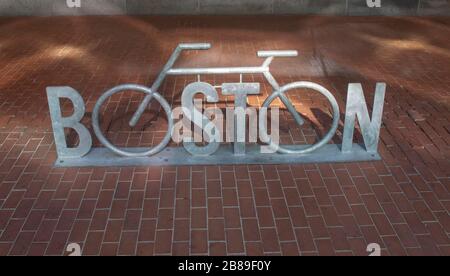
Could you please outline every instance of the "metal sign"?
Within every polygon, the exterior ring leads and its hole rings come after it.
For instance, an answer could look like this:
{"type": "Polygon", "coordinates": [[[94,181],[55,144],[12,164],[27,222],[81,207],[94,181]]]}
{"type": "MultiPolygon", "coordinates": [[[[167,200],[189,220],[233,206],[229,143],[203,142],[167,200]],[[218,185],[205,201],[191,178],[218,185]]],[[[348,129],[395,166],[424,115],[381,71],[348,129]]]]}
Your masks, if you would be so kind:
{"type": "Polygon", "coordinates": [[[203,50],[210,49],[211,45],[207,43],[198,44],[179,44],[151,87],[132,84],[121,85],[108,90],[98,99],[92,113],[92,124],[95,135],[104,147],[92,148],[92,138],[88,129],[80,122],[85,113],[85,104],[79,93],[70,87],[47,87],[47,95],[58,158],[55,166],[69,167],[74,166],[121,166],[252,164],[310,163],[333,162],[368,161],[381,159],[377,151],[382,117],[386,86],[383,82],[376,85],[372,116],[370,117],[361,84],[349,84],[342,145],[329,143],[334,136],[339,125],[340,115],[338,103],[330,91],[316,83],[301,81],[280,86],[270,71],[270,65],[276,57],[294,57],[298,55],[297,51],[259,51],[257,56],[265,59],[262,65],[258,67],[186,68],[173,68],[175,62],[183,50],[203,50]],[[159,144],[150,148],[129,148],[117,147],[107,139],[100,126],[100,114],[102,106],[114,95],[129,90],[145,93],[145,97],[132,117],[129,123],[131,127],[135,126],[152,101],[158,101],[167,115],[168,125],[167,133],[159,144]],[[331,106],[333,118],[332,123],[327,133],[316,143],[309,145],[281,145],[277,136],[278,114],[270,106],[275,99],[279,99],[293,117],[297,125],[303,125],[305,120],[285,94],[292,89],[307,89],[323,95],[331,106]],[[187,85],[182,94],[182,107],[173,109],[163,96],[157,92],[165,78],[171,75],[197,75],[199,81],[187,85]],[[273,93],[268,96],[259,110],[259,119],[249,121],[249,137],[246,137],[246,116],[255,118],[257,112],[247,106],[247,95],[260,95],[260,83],[246,83],[242,81],[243,74],[262,74],[273,89],[273,93]],[[203,94],[208,102],[217,102],[219,98],[218,89],[225,95],[234,96],[234,108],[227,115],[231,114],[232,118],[227,120],[227,139],[225,144],[222,125],[217,123],[223,116],[221,109],[203,110],[195,95],[203,94]],[[207,74],[239,74],[241,82],[235,83],[225,83],[220,86],[216,86],[200,81],[200,76],[207,74]],[[60,98],[70,99],[74,107],[74,113],[68,117],[61,116],[60,98]],[[68,128],[73,129],[79,136],[78,146],[72,148],[68,147],[64,131],[68,128]],[[353,143],[355,120],[358,120],[364,141],[363,145],[353,143]],[[183,143],[183,147],[166,147],[172,139],[183,143]],[[267,123],[269,108],[271,112],[271,133],[269,136],[267,123]],[[184,127],[182,137],[174,131],[184,127]],[[183,120],[175,122],[181,112],[183,120]],[[263,144],[258,144],[255,135],[259,135],[259,139],[263,144]],[[197,131],[191,132],[191,123],[197,131]],[[210,119],[213,113],[216,120],[210,119]],[[249,138],[254,144],[248,144],[249,138]]]}

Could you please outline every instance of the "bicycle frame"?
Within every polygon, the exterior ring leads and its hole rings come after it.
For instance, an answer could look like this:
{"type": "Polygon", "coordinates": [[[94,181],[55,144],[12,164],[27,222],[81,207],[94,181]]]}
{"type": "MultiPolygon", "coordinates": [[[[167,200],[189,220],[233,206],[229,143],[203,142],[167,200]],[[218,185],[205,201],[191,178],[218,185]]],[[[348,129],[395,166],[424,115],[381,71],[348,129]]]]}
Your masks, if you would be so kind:
{"type": "MultiPolygon", "coordinates": [[[[339,126],[340,116],[339,105],[331,92],[317,83],[305,81],[298,81],[280,86],[270,72],[270,65],[275,57],[293,57],[299,54],[295,51],[259,51],[258,56],[265,59],[262,65],[258,67],[179,68],[172,68],[183,50],[205,50],[210,48],[211,44],[203,43],[201,44],[179,44],[167,62],[151,87],[133,84],[125,84],[114,87],[103,93],[97,101],[92,112],[92,127],[97,138],[104,147],[92,148],[93,141],[90,131],[81,122],[86,110],[82,96],[71,87],[47,87],[47,94],[58,159],[55,165],[63,167],[108,166],[184,165],[239,164],[282,164],[363,161],[380,160],[381,158],[377,151],[382,118],[386,84],[377,82],[371,119],[361,84],[351,83],[348,88],[342,144],[329,144],[339,126]],[[223,95],[236,95],[235,102],[237,106],[246,106],[245,97],[239,98],[242,92],[246,95],[259,93],[259,84],[242,82],[242,74],[262,74],[274,90],[264,101],[261,106],[258,126],[261,140],[265,145],[256,144],[247,146],[235,139],[234,150],[226,144],[221,144],[210,152],[196,152],[189,149],[189,141],[181,147],[168,147],[174,125],[171,106],[157,90],[168,75],[202,75],[205,74],[240,74],[241,78],[240,83],[226,83],[213,87],[209,84],[196,82],[184,88],[183,94],[188,95],[187,100],[191,101],[193,93],[202,92],[205,96],[208,89],[217,98],[216,88],[221,87],[223,95]],[[100,116],[102,105],[115,94],[131,90],[147,94],[130,122],[131,127],[135,125],[152,99],[158,101],[168,118],[168,129],[165,136],[159,144],[150,148],[118,147],[112,144],[105,136],[100,126],[100,116]],[[270,139],[266,126],[267,110],[278,97],[301,126],[303,119],[284,93],[295,89],[300,90],[313,90],[326,98],[332,110],[333,121],[327,133],[316,143],[304,145],[280,145],[270,139]],[[74,148],[68,148],[65,133],[66,128],[73,129],[79,136],[79,145],[74,148]],[[73,116],[62,117],[60,98],[70,99],[74,108],[73,116]],[[356,121],[358,121],[364,141],[363,145],[353,143],[353,136],[356,121]],[[234,90],[237,86],[243,91],[238,93],[234,90]],[[266,152],[267,146],[275,151],[266,152]]],[[[239,133],[245,133],[245,126],[239,133]]]]}
{"type": "MultiPolygon", "coordinates": [[[[275,57],[294,57],[298,56],[298,52],[294,50],[280,51],[258,51],[258,57],[266,58],[261,67],[228,67],[206,68],[172,68],[178,58],[183,50],[207,50],[211,48],[211,44],[207,43],[196,43],[194,44],[179,44],[172,54],[168,61],[151,87],[151,91],[157,91],[167,75],[195,75],[218,74],[240,74],[241,76],[244,74],[263,74],[270,85],[273,87],[274,91],[289,111],[293,116],[298,125],[304,125],[304,120],[286,96],[282,93],[276,93],[280,90],[280,86],[273,76],[270,71],[270,65],[275,57]]],[[[135,127],[139,120],[152,99],[152,95],[147,95],[139,106],[137,110],[133,115],[129,123],[131,127],[135,127]]]]}

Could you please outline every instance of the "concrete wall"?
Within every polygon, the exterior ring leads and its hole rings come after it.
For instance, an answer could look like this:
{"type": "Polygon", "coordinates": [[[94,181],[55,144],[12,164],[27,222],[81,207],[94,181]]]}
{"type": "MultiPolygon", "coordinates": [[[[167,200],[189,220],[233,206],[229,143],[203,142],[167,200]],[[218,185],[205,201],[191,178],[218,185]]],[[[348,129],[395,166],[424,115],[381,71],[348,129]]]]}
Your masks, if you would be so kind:
{"type": "MultiPolygon", "coordinates": [[[[90,15],[143,14],[155,15],[172,14],[322,14],[345,15],[441,15],[450,16],[450,0],[381,0],[381,8],[368,8],[365,0],[80,0],[82,6],[78,8],[69,8],[64,0],[0,0],[0,16],[31,15],[45,16],[60,15],[90,15]]],[[[68,0],[74,2],[77,0],[68,0]]]]}

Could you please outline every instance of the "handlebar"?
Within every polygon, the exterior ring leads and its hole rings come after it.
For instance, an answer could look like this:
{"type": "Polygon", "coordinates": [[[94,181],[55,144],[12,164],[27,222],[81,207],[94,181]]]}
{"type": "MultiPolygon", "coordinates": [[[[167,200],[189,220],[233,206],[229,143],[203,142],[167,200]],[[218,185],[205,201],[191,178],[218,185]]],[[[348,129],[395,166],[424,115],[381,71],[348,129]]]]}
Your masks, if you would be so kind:
{"type": "MultiPolygon", "coordinates": [[[[258,51],[257,53],[258,57],[266,58],[269,57],[297,57],[298,55],[298,51],[292,50],[273,50],[269,51],[258,51]]],[[[180,50],[207,50],[211,48],[212,47],[210,43],[180,43],[178,46],[180,50]]]]}
{"type": "Polygon", "coordinates": [[[207,50],[211,48],[211,44],[209,43],[182,43],[177,46],[182,50],[207,50]]]}
{"type": "MultiPolygon", "coordinates": [[[[159,75],[152,86],[150,91],[157,91],[166,76],[168,72],[173,66],[175,62],[183,50],[207,50],[211,48],[211,43],[181,43],[172,54],[168,61],[159,75]]],[[[258,57],[268,58],[262,67],[254,68],[238,68],[237,67],[238,71],[245,70],[243,71],[265,72],[260,70],[266,70],[271,62],[273,57],[295,57],[299,55],[297,51],[258,51],[258,57]]],[[[137,110],[133,115],[129,123],[131,127],[135,126],[149,104],[153,96],[152,94],[148,94],[139,106],[137,110]]],[[[227,68],[224,71],[223,68],[218,68],[221,70],[216,70],[225,73],[230,73],[233,68],[227,68]]],[[[212,68],[206,70],[206,72],[211,72],[216,73],[212,68]]]]}
{"type": "Polygon", "coordinates": [[[278,51],[274,50],[276,51],[258,51],[257,53],[258,57],[264,58],[273,57],[297,57],[298,55],[298,51],[292,50],[282,51],[278,51]]]}

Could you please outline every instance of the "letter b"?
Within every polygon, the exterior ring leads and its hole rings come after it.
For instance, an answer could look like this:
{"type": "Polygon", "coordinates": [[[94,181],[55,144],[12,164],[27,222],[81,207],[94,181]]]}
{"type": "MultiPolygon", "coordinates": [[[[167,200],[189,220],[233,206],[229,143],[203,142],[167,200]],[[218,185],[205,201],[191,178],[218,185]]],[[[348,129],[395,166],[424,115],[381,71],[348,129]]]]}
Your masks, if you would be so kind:
{"type": "Polygon", "coordinates": [[[60,158],[75,158],[84,156],[89,152],[92,146],[92,138],[87,128],[83,125],[80,122],[85,113],[85,105],[83,99],[77,91],[70,87],[47,87],[47,96],[55,141],[57,153],[60,158]],[[66,128],[70,128],[75,130],[79,137],[79,145],[74,148],[68,148],[64,130],[66,128]],[[60,102],[60,98],[67,98],[73,103],[74,112],[70,117],[62,117],[60,102]]]}

